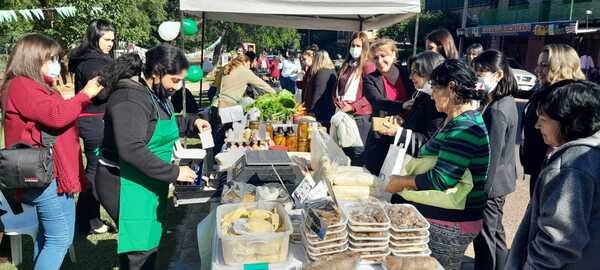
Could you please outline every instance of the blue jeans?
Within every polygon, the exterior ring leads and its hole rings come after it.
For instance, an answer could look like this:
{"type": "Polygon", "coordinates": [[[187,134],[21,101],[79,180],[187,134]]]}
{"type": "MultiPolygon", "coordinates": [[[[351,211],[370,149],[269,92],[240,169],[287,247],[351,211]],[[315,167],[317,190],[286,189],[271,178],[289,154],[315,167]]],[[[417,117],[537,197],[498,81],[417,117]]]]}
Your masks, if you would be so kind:
{"type": "Polygon", "coordinates": [[[282,89],[288,90],[292,93],[295,94],[296,90],[296,82],[292,78],[286,77],[281,77],[280,83],[282,89]]]}
{"type": "Polygon", "coordinates": [[[57,194],[57,182],[54,181],[44,189],[38,189],[26,191],[23,202],[36,207],[38,217],[39,227],[37,238],[35,242],[34,256],[35,270],[59,270],[64,258],[73,241],[75,218],[75,203],[73,195],[57,194]]]}

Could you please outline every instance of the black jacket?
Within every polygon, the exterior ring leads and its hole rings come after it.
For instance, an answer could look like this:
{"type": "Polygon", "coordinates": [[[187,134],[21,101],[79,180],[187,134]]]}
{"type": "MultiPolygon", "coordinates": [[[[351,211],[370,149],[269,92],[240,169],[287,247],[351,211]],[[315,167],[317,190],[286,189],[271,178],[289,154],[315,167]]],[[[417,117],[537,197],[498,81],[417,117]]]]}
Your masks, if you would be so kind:
{"type": "MultiPolygon", "coordinates": [[[[398,115],[403,112],[402,101],[393,101],[387,99],[387,92],[386,94],[383,78],[383,74],[377,70],[367,75],[363,80],[363,92],[369,101],[373,108],[373,117],[383,117],[391,115],[398,115]]],[[[393,83],[398,79],[402,80],[403,84],[409,98],[414,91],[414,87],[410,87],[413,85],[408,80],[408,75],[405,75],[404,68],[396,64],[390,69],[390,78],[393,83]]]]}
{"type": "Polygon", "coordinates": [[[545,162],[540,174],[531,199],[513,241],[511,251],[505,269],[510,270],[516,269],[523,270],[553,269],[574,270],[595,270],[599,268],[600,260],[598,253],[600,246],[600,165],[600,132],[590,137],[573,141],[561,146],[553,152],[545,162]]]}
{"type": "Polygon", "coordinates": [[[313,76],[315,77],[310,80],[313,85],[313,96],[312,103],[307,108],[309,113],[313,114],[318,122],[323,123],[330,123],[331,118],[335,113],[336,108],[333,100],[334,92],[336,89],[337,78],[335,70],[331,69],[321,69],[313,76]]]}
{"type": "MultiPolygon", "coordinates": [[[[442,125],[446,117],[446,114],[437,111],[434,102],[429,94],[421,92],[417,92],[412,109],[405,114],[403,127],[412,130],[415,143],[409,148],[408,153],[413,156],[418,156],[418,152],[421,146],[425,144],[437,131],[442,125]]],[[[401,138],[402,141],[405,138],[401,138]]]]}
{"type": "MultiPolygon", "coordinates": [[[[165,182],[174,182],[179,174],[179,167],[170,163],[166,163],[148,150],[146,146],[154,132],[157,120],[157,112],[148,93],[147,87],[136,81],[129,79],[125,79],[120,81],[109,97],[104,118],[105,123],[104,140],[102,145],[101,158],[106,161],[117,164],[122,160],[130,164],[148,176],[165,182]]],[[[178,118],[180,136],[184,133],[195,129],[194,122],[199,117],[193,116],[178,118]]],[[[159,106],[160,119],[170,119],[169,115],[165,109],[159,106]]],[[[168,100],[167,105],[173,107],[168,100]]]]}
{"type": "MultiPolygon", "coordinates": [[[[101,74],[104,68],[114,62],[113,59],[108,55],[104,55],[94,49],[86,49],[88,50],[74,51],[69,57],[69,71],[75,75],[75,94],[82,90],[89,80],[101,74]]],[[[102,90],[102,92],[92,99],[92,103],[84,109],[84,112],[89,113],[103,113],[105,110],[105,104],[108,97],[108,90],[102,90]]]]}
{"type": "Polygon", "coordinates": [[[516,170],[515,149],[515,145],[518,121],[518,114],[515,100],[512,96],[507,96],[488,105],[483,114],[483,118],[488,132],[490,144],[490,164],[488,170],[488,179],[485,185],[485,189],[488,194],[488,198],[494,198],[506,195],[515,191],[517,174],[516,170]]]}
{"type": "Polygon", "coordinates": [[[536,182],[535,176],[539,175],[539,173],[548,150],[548,146],[544,143],[543,138],[539,130],[534,127],[538,119],[536,111],[539,104],[543,97],[553,90],[570,82],[568,79],[543,88],[534,94],[526,105],[523,113],[522,122],[522,131],[524,136],[520,146],[520,160],[524,169],[524,173],[532,176],[530,181],[536,182]]]}

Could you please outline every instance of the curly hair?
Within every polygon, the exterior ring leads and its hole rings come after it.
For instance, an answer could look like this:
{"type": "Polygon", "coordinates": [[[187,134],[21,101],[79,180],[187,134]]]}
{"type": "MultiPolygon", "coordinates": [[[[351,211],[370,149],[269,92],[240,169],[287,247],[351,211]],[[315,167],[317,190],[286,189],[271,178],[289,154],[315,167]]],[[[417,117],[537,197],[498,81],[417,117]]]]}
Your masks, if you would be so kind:
{"type": "Polygon", "coordinates": [[[544,47],[542,52],[548,54],[548,80],[550,84],[563,80],[585,80],[586,78],[581,70],[580,59],[576,51],[571,46],[564,44],[549,44],[544,47]]]}
{"type": "Polygon", "coordinates": [[[450,86],[450,82],[454,82],[454,87],[450,88],[455,94],[454,101],[457,105],[469,103],[469,102],[474,100],[478,101],[482,101],[486,95],[484,91],[478,90],[476,84],[478,80],[475,72],[472,67],[456,59],[448,59],[436,68],[433,71],[431,75],[431,83],[433,87],[437,86],[446,87],[450,86]]]}
{"type": "Polygon", "coordinates": [[[591,136],[600,130],[600,86],[590,81],[572,81],[571,80],[561,82],[560,86],[553,90],[548,92],[542,99],[537,110],[543,112],[552,119],[560,122],[560,135],[567,142],[591,136]]]}

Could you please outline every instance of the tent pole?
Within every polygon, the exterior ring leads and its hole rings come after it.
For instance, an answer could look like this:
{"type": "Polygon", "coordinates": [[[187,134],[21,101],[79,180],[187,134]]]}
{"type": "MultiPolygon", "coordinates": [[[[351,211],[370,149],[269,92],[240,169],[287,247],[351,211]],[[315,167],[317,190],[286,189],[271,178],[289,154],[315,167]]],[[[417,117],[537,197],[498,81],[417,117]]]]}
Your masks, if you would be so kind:
{"type": "MultiPolygon", "coordinates": [[[[186,113],[186,90],[185,79],[184,82],[184,86],[182,90],[182,116],[180,117],[185,117],[186,113]]],[[[185,53],[185,42],[183,33],[180,33],[181,47],[182,52],[185,53]]],[[[187,134],[188,133],[184,134],[184,140],[183,145],[185,149],[187,146],[187,134]]],[[[183,18],[184,20],[183,10],[180,10],[180,20],[182,26],[183,24],[183,18]]]]}
{"type": "Polygon", "coordinates": [[[420,12],[416,14],[415,31],[414,41],[413,46],[413,56],[416,55],[417,50],[418,36],[419,26],[419,22],[420,12]]]}
{"type": "MultiPolygon", "coordinates": [[[[205,12],[202,12],[202,20],[201,25],[202,29],[201,48],[201,60],[200,65],[202,69],[203,67],[204,56],[205,36],[205,26],[206,22],[205,18],[205,12]]],[[[200,90],[199,92],[200,106],[202,109],[202,98],[203,82],[203,78],[201,78],[200,81],[200,90]]]]}

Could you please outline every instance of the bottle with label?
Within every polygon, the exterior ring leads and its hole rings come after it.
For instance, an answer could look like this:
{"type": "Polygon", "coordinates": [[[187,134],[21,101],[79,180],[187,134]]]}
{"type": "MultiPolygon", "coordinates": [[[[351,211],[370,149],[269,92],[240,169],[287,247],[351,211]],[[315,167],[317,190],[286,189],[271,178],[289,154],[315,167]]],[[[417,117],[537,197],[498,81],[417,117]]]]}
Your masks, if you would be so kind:
{"type": "Polygon", "coordinates": [[[288,146],[288,151],[293,152],[299,151],[298,150],[298,137],[296,131],[295,133],[292,127],[289,127],[287,131],[286,142],[287,148],[288,146]]]}
{"type": "Polygon", "coordinates": [[[298,125],[298,138],[301,139],[308,139],[309,135],[309,125],[308,121],[304,120],[301,120],[298,125]]]}
{"type": "Polygon", "coordinates": [[[286,140],[285,133],[283,127],[279,127],[277,131],[275,132],[274,137],[274,141],[275,145],[282,146],[286,146],[286,140]]]}

